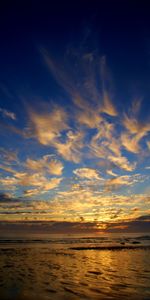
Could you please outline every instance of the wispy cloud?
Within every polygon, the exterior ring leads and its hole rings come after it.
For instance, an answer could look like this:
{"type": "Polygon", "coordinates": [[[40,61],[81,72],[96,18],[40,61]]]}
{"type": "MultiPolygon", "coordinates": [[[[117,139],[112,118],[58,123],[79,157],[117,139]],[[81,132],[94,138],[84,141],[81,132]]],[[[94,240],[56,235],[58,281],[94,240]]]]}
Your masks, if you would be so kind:
{"type": "Polygon", "coordinates": [[[0,179],[0,184],[3,189],[8,190],[17,190],[23,187],[24,191],[24,195],[29,196],[40,194],[47,192],[52,189],[54,189],[59,186],[59,185],[63,178],[54,178],[50,176],[61,176],[63,169],[63,165],[60,161],[55,159],[50,155],[46,155],[39,159],[33,159],[29,158],[24,162],[20,162],[19,165],[12,165],[12,167],[6,164],[0,166],[1,169],[12,174],[11,176],[5,176],[3,175],[0,179]],[[18,166],[23,171],[17,171],[18,166]]]}
{"type": "Polygon", "coordinates": [[[77,114],[77,118],[79,122],[88,126],[91,128],[95,127],[100,121],[102,118],[99,113],[105,113],[111,116],[117,116],[117,111],[111,99],[110,92],[106,88],[105,81],[109,81],[108,71],[106,71],[106,60],[103,56],[100,61],[96,53],[92,52],[88,53],[81,51],[81,48],[78,52],[71,49],[66,54],[66,60],[58,64],[56,60],[51,57],[50,53],[42,48],[41,53],[46,64],[50,71],[53,75],[56,80],[64,89],[70,96],[73,102],[80,110],[77,114]],[[97,87],[97,75],[101,83],[102,88],[101,89],[97,87]],[[91,119],[90,114],[90,109],[94,114],[95,118],[91,119]],[[65,63],[65,69],[62,67],[65,63]]]}
{"type": "Polygon", "coordinates": [[[35,137],[38,140],[40,144],[53,147],[59,155],[63,157],[65,160],[69,160],[75,162],[75,163],[80,161],[81,153],[81,149],[83,148],[83,144],[84,132],[80,130],[76,129],[70,130],[69,122],[69,118],[66,112],[63,108],[57,106],[52,109],[49,113],[45,112],[41,113],[38,113],[30,109],[29,111],[30,121],[30,126],[31,136],[35,137]]]}
{"type": "Polygon", "coordinates": [[[5,149],[1,147],[0,150],[0,156],[2,161],[6,163],[7,161],[7,163],[14,162],[18,162],[18,155],[17,151],[13,149],[14,150],[5,149]]]}
{"type": "Polygon", "coordinates": [[[39,173],[30,174],[28,173],[17,173],[16,172],[15,177],[17,180],[19,185],[26,186],[33,186],[43,188],[45,190],[51,189],[55,187],[59,184],[62,179],[60,178],[52,178],[50,179],[46,177],[39,173]]]}
{"type": "Polygon", "coordinates": [[[116,157],[114,156],[109,156],[108,158],[113,164],[122,169],[130,172],[134,170],[136,166],[136,165],[135,161],[134,163],[129,163],[128,159],[126,157],[120,156],[116,157]]]}
{"type": "Polygon", "coordinates": [[[110,190],[117,189],[119,188],[117,187],[124,186],[130,186],[142,180],[140,175],[138,174],[134,174],[136,175],[129,175],[117,176],[117,177],[106,180],[105,185],[106,189],[110,190]]]}
{"type": "Polygon", "coordinates": [[[49,112],[45,111],[41,113],[42,112],[38,112],[31,108],[28,109],[29,114],[30,126],[31,136],[36,137],[39,142],[44,145],[51,145],[55,144],[57,138],[61,136],[61,134],[64,130],[68,129],[67,119],[67,115],[64,109],[61,107],[56,106],[52,108],[49,112]]]}
{"type": "Polygon", "coordinates": [[[84,133],[85,132],[79,131],[75,132],[71,131],[68,131],[66,135],[66,142],[62,142],[59,140],[57,140],[54,144],[55,147],[58,154],[62,156],[65,160],[73,161],[75,163],[79,163],[81,159],[82,153],[81,151],[84,145],[83,143],[84,133]]]}
{"type": "Polygon", "coordinates": [[[4,178],[0,178],[0,186],[1,184],[3,188],[7,190],[12,190],[16,189],[16,186],[18,182],[16,178],[14,177],[13,177],[8,176],[4,178]]]}
{"type": "Polygon", "coordinates": [[[101,111],[109,115],[114,117],[118,115],[116,114],[118,114],[116,109],[110,98],[109,94],[105,91],[104,90],[103,101],[103,107],[102,105],[101,111]]]}
{"type": "Polygon", "coordinates": [[[85,179],[93,180],[93,179],[97,180],[101,179],[99,172],[95,169],[87,168],[80,168],[73,171],[73,173],[79,177],[85,179]]]}
{"type": "Polygon", "coordinates": [[[5,171],[9,173],[15,173],[16,171],[12,168],[6,165],[4,165],[0,164],[0,169],[5,171]]]}
{"type": "Polygon", "coordinates": [[[118,175],[116,173],[111,170],[107,170],[106,173],[109,175],[116,177],[118,175]]]}
{"type": "Polygon", "coordinates": [[[150,150],[150,141],[147,141],[147,145],[149,150],[150,150]]]}
{"type": "Polygon", "coordinates": [[[136,115],[139,108],[139,105],[135,106],[132,111],[133,112],[130,116],[126,114],[125,114],[122,122],[124,127],[125,127],[126,131],[121,133],[121,141],[123,146],[129,151],[134,153],[138,153],[141,152],[141,147],[140,143],[143,138],[150,132],[150,122],[148,121],[140,122],[136,115]]]}
{"type": "Polygon", "coordinates": [[[87,102],[86,99],[84,99],[78,96],[78,97],[74,99],[74,103],[76,107],[75,114],[76,121],[81,125],[84,125],[88,127],[86,128],[98,128],[103,120],[103,116],[101,114],[101,108],[100,103],[95,104],[94,106],[90,103],[87,102]]]}
{"type": "Polygon", "coordinates": [[[16,117],[16,114],[13,112],[7,110],[3,108],[0,108],[0,113],[3,115],[1,116],[14,120],[18,119],[16,117]]]}
{"type": "Polygon", "coordinates": [[[126,150],[130,151],[131,152],[135,153],[135,154],[140,152],[141,148],[139,144],[140,141],[143,136],[140,133],[133,136],[127,133],[123,133],[121,136],[122,147],[123,146],[124,146],[126,150]]]}
{"type": "Polygon", "coordinates": [[[62,163],[63,162],[61,162],[57,160],[52,158],[51,155],[45,155],[40,159],[35,160],[30,158],[29,158],[26,160],[25,167],[30,170],[35,172],[35,171],[39,173],[48,173],[54,175],[58,175],[58,176],[62,175],[62,172],[64,167],[62,163]]]}

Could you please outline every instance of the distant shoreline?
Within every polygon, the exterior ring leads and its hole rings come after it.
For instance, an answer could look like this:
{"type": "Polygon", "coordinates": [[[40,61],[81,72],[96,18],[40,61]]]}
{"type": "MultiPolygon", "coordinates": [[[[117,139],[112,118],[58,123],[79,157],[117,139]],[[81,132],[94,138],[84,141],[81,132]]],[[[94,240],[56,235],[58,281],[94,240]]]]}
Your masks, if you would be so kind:
{"type": "Polygon", "coordinates": [[[119,250],[130,249],[128,250],[132,249],[130,250],[141,249],[150,249],[150,245],[135,245],[137,246],[133,245],[134,246],[130,245],[125,245],[123,246],[104,246],[98,247],[100,246],[96,247],[72,247],[68,249],[73,250],[119,250]]]}

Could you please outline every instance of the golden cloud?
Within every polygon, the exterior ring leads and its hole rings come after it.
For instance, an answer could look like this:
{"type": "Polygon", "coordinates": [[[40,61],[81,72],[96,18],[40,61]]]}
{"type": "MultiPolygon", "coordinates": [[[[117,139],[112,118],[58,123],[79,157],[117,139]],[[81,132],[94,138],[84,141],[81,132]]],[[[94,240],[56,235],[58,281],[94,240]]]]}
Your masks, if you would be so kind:
{"type": "Polygon", "coordinates": [[[62,178],[48,178],[43,175],[39,173],[34,173],[32,174],[24,172],[16,172],[13,177],[7,177],[0,179],[0,183],[3,187],[4,188],[11,189],[15,189],[21,187],[32,187],[35,188],[33,189],[27,189],[27,191],[25,193],[26,196],[34,195],[39,193],[40,194],[44,192],[46,192],[59,186],[59,185],[62,180],[62,178]],[[36,192],[34,189],[35,189],[36,187],[36,192]]]}
{"type": "Polygon", "coordinates": [[[33,134],[41,144],[46,145],[53,145],[55,144],[55,140],[59,137],[64,130],[68,129],[67,119],[67,115],[63,108],[57,106],[52,109],[52,111],[48,112],[39,113],[34,111],[30,107],[29,111],[30,123],[30,129],[33,134]]]}
{"type": "Polygon", "coordinates": [[[110,99],[110,98],[107,92],[105,90],[104,92],[103,101],[103,105],[101,109],[101,111],[109,115],[114,117],[118,115],[117,111],[115,107],[110,99]]]}
{"type": "Polygon", "coordinates": [[[81,131],[74,132],[70,131],[67,134],[66,142],[64,143],[57,140],[54,145],[56,149],[58,154],[62,156],[65,160],[73,161],[75,163],[79,163],[81,159],[82,154],[81,153],[81,149],[82,149],[84,145],[83,144],[84,133],[81,131]]]}
{"type": "Polygon", "coordinates": [[[118,176],[116,173],[111,170],[107,170],[106,172],[107,174],[115,177],[118,176]]]}
{"type": "Polygon", "coordinates": [[[98,171],[94,169],[88,168],[80,168],[73,171],[73,173],[79,177],[85,179],[94,180],[92,179],[99,180],[100,178],[100,176],[98,171]]]}
{"type": "Polygon", "coordinates": [[[136,167],[136,163],[134,163],[130,164],[127,158],[122,156],[114,157],[116,156],[109,156],[108,158],[112,163],[118,167],[127,171],[133,171],[135,168],[136,167]]]}
{"type": "Polygon", "coordinates": [[[29,158],[27,159],[25,164],[26,168],[32,171],[34,171],[42,173],[48,173],[54,175],[62,175],[63,168],[64,168],[62,163],[54,158],[53,160],[51,155],[46,155],[41,158],[43,159],[35,160],[29,158]]]}

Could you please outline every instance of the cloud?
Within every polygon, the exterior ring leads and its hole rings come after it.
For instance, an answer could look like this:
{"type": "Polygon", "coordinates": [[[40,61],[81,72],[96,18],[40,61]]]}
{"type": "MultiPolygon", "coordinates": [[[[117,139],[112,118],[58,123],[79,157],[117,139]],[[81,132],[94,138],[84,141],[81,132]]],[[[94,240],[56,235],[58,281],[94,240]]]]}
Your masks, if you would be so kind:
{"type": "Polygon", "coordinates": [[[122,147],[123,145],[126,149],[127,150],[136,154],[140,152],[141,148],[139,144],[140,140],[141,140],[142,136],[141,134],[137,134],[132,136],[127,133],[123,133],[121,136],[122,147]]]}
{"type": "Polygon", "coordinates": [[[80,125],[84,125],[91,129],[94,128],[98,128],[103,120],[103,118],[101,114],[100,113],[100,104],[96,106],[96,104],[93,106],[84,99],[78,96],[78,97],[74,99],[74,102],[75,104],[78,109],[76,109],[76,115],[75,113],[76,120],[80,125]]]}
{"type": "MultiPolygon", "coordinates": [[[[105,182],[105,190],[107,191],[111,191],[119,189],[124,186],[133,186],[138,183],[141,183],[150,178],[147,178],[149,177],[139,174],[135,174],[131,175],[126,175],[118,176],[114,178],[108,179],[105,182]]],[[[132,195],[131,200],[132,202],[133,197],[132,195]]]]}
{"type": "MultiPolygon", "coordinates": [[[[16,172],[12,177],[8,176],[0,179],[0,183],[4,189],[13,190],[14,190],[20,187],[31,187],[35,189],[36,187],[36,189],[39,194],[45,192],[50,191],[48,190],[54,189],[59,186],[59,185],[62,180],[62,178],[48,178],[42,174],[40,173],[33,173],[33,174],[25,172],[16,172]]],[[[36,194],[36,192],[32,189],[33,190],[29,189],[25,192],[26,196],[28,194],[36,194]]]]}
{"type": "Polygon", "coordinates": [[[91,151],[91,155],[93,156],[93,155],[100,158],[104,158],[113,153],[120,154],[119,143],[116,142],[114,137],[115,135],[114,128],[114,124],[110,123],[105,120],[101,123],[101,124],[97,130],[96,134],[93,135],[91,139],[89,147],[91,151]]]}
{"type": "Polygon", "coordinates": [[[42,173],[48,173],[52,175],[56,175],[58,176],[62,175],[63,168],[64,168],[63,164],[59,161],[51,158],[51,155],[45,155],[41,158],[43,159],[36,160],[28,158],[26,161],[25,166],[28,169],[32,171],[34,171],[42,173]]]}
{"type": "Polygon", "coordinates": [[[6,165],[1,165],[0,163],[0,169],[1,169],[7,172],[11,173],[15,173],[16,171],[10,167],[6,165]]]}
{"type": "MultiPolygon", "coordinates": [[[[36,187],[36,189],[30,189],[24,190],[24,193],[23,193],[25,197],[31,197],[36,195],[40,195],[45,193],[53,189],[57,188],[62,180],[62,178],[52,178],[49,180],[44,179],[43,182],[42,182],[38,184],[34,181],[35,182],[30,182],[32,183],[31,186],[36,187]]],[[[29,184],[26,182],[25,186],[29,186],[31,184],[29,184]]]]}
{"type": "MultiPolygon", "coordinates": [[[[136,164],[135,162],[131,164],[129,163],[128,159],[124,156],[122,156],[121,145],[122,147],[123,141],[123,134],[122,137],[122,141],[120,141],[120,137],[116,135],[115,125],[113,124],[103,120],[101,124],[100,128],[97,129],[97,133],[96,134],[92,136],[91,140],[90,145],[91,156],[95,156],[99,158],[106,159],[106,160],[111,162],[112,163],[116,166],[127,171],[132,171],[136,168],[136,164]]],[[[129,147],[133,147],[132,143],[129,143],[129,147]]],[[[125,143],[125,137],[124,139],[124,145],[125,143]]],[[[136,146],[136,141],[135,144],[136,146]]]]}
{"type": "MultiPolygon", "coordinates": [[[[56,222],[63,220],[67,220],[74,223],[82,219],[82,222],[97,222],[97,228],[99,228],[99,222],[110,224],[113,218],[116,222],[121,222],[138,217],[147,212],[146,208],[150,201],[149,196],[145,194],[132,194],[129,196],[126,195],[109,193],[109,191],[101,192],[97,190],[91,190],[85,186],[81,189],[80,185],[76,185],[65,191],[58,191],[53,198],[45,200],[31,200],[26,199],[37,195],[37,191],[45,193],[42,187],[30,188],[24,191],[24,197],[19,198],[18,201],[11,196],[5,197],[6,200],[0,203],[1,220],[8,218],[10,221],[10,215],[13,220],[22,220],[27,218],[30,220],[34,220],[35,216],[39,220],[52,220],[56,222]]],[[[133,177],[123,177],[118,178],[116,182],[108,182],[114,186],[112,187],[123,185],[127,186],[139,180],[138,176],[133,177]]]]}
{"type": "Polygon", "coordinates": [[[136,166],[136,163],[135,162],[131,164],[129,162],[127,158],[122,156],[117,156],[119,157],[111,156],[111,154],[108,158],[113,164],[120,168],[130,172],[134,170],[136,166]]]}
{"type": "Polygon", "coordinates": [[[0,112],[2,115],[3,116],[10,119],[15,120],[16,120],[16,116],[15,113],[14,113],[2,108],[0,108],[0,112]]]}
{"type": "Polygon", "coordinates": [[[62,162],[59,161],[55,159],[52,159],[49,164],[48,169],[50,174],[59,176],[62,175],[63,170],[64,166],[63,166],[62,162]]]}
{"type": "Polygon", "coordinates": [[[145,122],[141,123],[135,116],[129,116],[125,114],[122,122],[124,127],[126,128],[126,132],[124,132],[121,134],[121,138],[122,144],[128,151],[135,153],[139,153],[141,149],[140,145],[139,144],[142,139],[150,132],[150,124],[149,122],[145,122]]]}
{"type": "Polygon", "coordinates": [[[5,122],[0,120],[0,129],[1,131],[4,135],[12,133],[20,136],[23,138],[26,138],[27,136],[27,135],[26,131],[24,131],[21,129],[11,124],[9,124],[5,122]]]}
{"type": "Polygon", "coordinates": [[[17,184],[21,185],[22,186],[29,186],[38,187],[42,188],[47,191],[47,190],[52,189],[58,186],[62,179],[63,178],[50,178],[50,179],[46,177],[39,173],[30,174],[28,173],[23,173],[19,172],[15,174],[15,178],[17,179],[17,184]]]}
{"type": "Polygon", "coordinates": [[[150,141],[147,141],[147,145],[149,150],[150,150],[150,141]]]}
{"type": "Polygon", "coordinates": [[[126,130],[127,131],[122,132],[121,135],[121,142],[123,147],[128,151],[136,154],[140,152],[141,152],[142,149],[140,143],[143,138],[150,132],[150,123],[147,121],[141,122],[137,116],[140,111],[141,101],[133,101],[131,108],[128,114],[124,114],[124,116],[122,122],[123,125],[126,130]]]}
{"type": "Polygon", "coordinates": [[[111,85],[110,75],[106,67],[106,60],[103,56],[100,61],[96,52],[92,52],[88,53],[81,48],[77,51],[72,48],[65,54],[65,59],[58,63],[55,59],[54,60],[51,56],[45,49],[41,49],[41,53],[46,64],[48,68],[58,83],[63,87],[65,91],[67,91],[76,107],[78,107],[79,110],[76,115],[78,122],[87,126],[91,128],[97,127],[103,117],[99,114],[105,113],[111,116],[117,116],[117,111],[114,105],[111,100],[110,93],[106,88],[106,82],[111,85]],[[97,78],[99,78],[102,88],[97,88],[97,78]],[[61,66],[65,65],[65,69],[61,66]],[[92,121],[91,115],[93,115],[93,119],[92,121]],[[100,69],[99,66],[99,60],[100,62],[100,69]]]}
{"type": "Polygon", "coordinates": [[[54,143],[54,147],[55,147],[58,154],[62,156],[65,160],[72,161],[75,163],[79,163],[81,159],[82,155],[81,151],[84,145],[83,143],[84,133],[85,132],[80,131],[74,132],[70,130],[66,135],[66,141],[65,143],[61,142],[58,140],[54,143]]]}
{"type": "Polygon", "coordinates": [[[117,111],[115,107],[110,99],[110,98],[107,92],[105,90],[104,92],[103,101],[103,105],[101,109],[102,112],[114,117],[118,115],[117,111]]]}
{"type": "Polygon", "coordinates": [[[51,145],[51,146],[55,145],[57,138],[61,136],[62,132],[67,129],[68,129],[67,119],[67,115],[64,109],[60,107],[56,106],[51,111],[47,112],[47,111],[39,113],[30,108],[29,111],[30,124],[30,128],[31,136],[35,137],[39,142],[40,143],[46,146],[47,145],[51,145]]]}
{"type": "Polygon", "coordinates": [[[135,99],[132,103],[131,110],[131,114],[136,115],[137,116],[140,111],[141,107],[142,99],[135,99]]]}
{"type": "MultiPolygon", "coordinates": [[[[124,232],[122,233],[130,232],[137,233],[141,232],[145,232],[149,233],[150,229],[150,215],[144,215],[133,219],[129,219],[125,221],[111,220],[111,222],[95,221],[91,221],[89,222],[84,220],[84,221],[80,219],[74,222],[62,220],[64,221],[44,220],[28,220],[10,221],[0,222],[0,232],[2,236],[10,236],[10,231],[17,236],[21,233],[26,233],[30,234],[37,233],[76,233],[87,233],[87,232],[91,234],[97,232],[124,232]]],[[[138,238],[142,240],[142,236],[138,238]]]]}
{"type": "Polygon", "coordinates": [[[66,160],[72,161],[76,163],[80,161],[81,157],[81,153],[80,152],[83,147],[83,141],[84,135],[83,131],[79,130],[71,130],[69,129],[67,112],[61,108],[57,106],[49,113],[38,113],[30,109],[29,113],[30,117],[30,125],[31,137],[33,131],[33,136],[38,140],[40,144],[53,147],[59,155],[63,157],[66,160]]]}
{"type": "Polygon", "coordinates": [[[32,159],[28,157],[25,162],[16,160],[18,161],[16,163],[15,159],[18,158],[14,155],[11,156],[9,152],[2,151],[2,157],[5,158],[4,165],[0,165],[0,168],[6,172],[11,173],[11,176],[5,176],[5,173],[0,179],[0,184],[3,189],[8,190],[18,190],[23,193],[23,195],[27,197],[35,195],[40,195],[47,192],[52,189],[54,189],[59,186],[59,185],[63,178],[52,178],[52,176],[61,176],[63,171],[64,166],[63,166],[62,162],[54,158],[53,159],[54,155],[45,155],[39,159],[32,159]],[[25,187],[24,191],[21,190],[25,187]],[[8,160],[5,159],[8,158],[8,160]]]}
{"type": "Polygon", "coordinates": [[[127,175],[119,176],[117,176],[117,177],[106,180],[105,185],[106,189],[109,190],[118,189],[118,187],[123,186],[130,186],[136,183],[137,181],[138,183],[140,179],[138,174],[136,174],[132,176],[127,175]]]}
{"type": "Polygon", "coordinates": [[[13,197],[10,193],[0,193],[0,202],[1,202],[7,203],[8,201],[8,203],[12,201],[13,197]]]}
{"type": "Polygon", "coordinates": [[[59,186],[59,185],[62,180],[62,178],[52,178],[44,184],[44,190],[47,191],[55,188],[59,186]]]}
{"type": "Polygon", "coordinates": [[[122,122],[125,128],[132,134],[136,134],[141,130],[143,126],[142,124],[138,122],[138,120],[133,117],[130,117],[126,114],[125,114],[122,122]]]}
{"type": "MultiPolygon", "coordinates": [[[[118,131],[115,125],[115,120],[107,122],[107,117],[103,113],[110,116],[119,118],[117,110],[111,99],[111,82],[110,75],[106,67],[106,61],[105,57],[102,57],[101,62],[101,74],[99,74],[101,79],[101,89],[97,89],[95,78],[95,69],[97,65],[97,57],[93,54],[86,53],[79,55],[74,53],[72,50],[65,55],[68,59],[68,64],[65,71],[56,61],[51,58],[47,51],[43,50],[41,52],[48,67],[57,81],[69,94],[74,105],[75,113],[73,117],[74,124],[83,125],[84,126],[84,136],[88,135],[87,129],[96,129],[97,132],[90,135],[91,138],[89,144],[90,154],[87,153],[88,157],[92,156],[108,160],[118,167],[127,171],[131,171],[135,169],[136,163],[130,164],[127,157],[122,154],[122,148],[124,148],[128,151],[137,154],[141,151],[140,142],[143,137],[150,131],[150,124],[146,122],[142,124],[137,118],[140,109],[141,101],[139,100],[133,101],[129,114],[124,114],[123,119],[121,122],[126,131],[118,131]],[[72,57],[73,57],[80,69],[80,73],[82,74],[82,84],[79,82],[77,74],[74,68],[72,73],[70,66],[72,66],[72,57]],[[89,66],[91,69],[91,78],[87,71],[89,66]],[[88,96],[93,88],[93,97],[88,96]],[[87,67],[84,66],[86,60],[87,64],[87,67]],[[71,54],[71,59],[67,56],[71,54]]],[[[70,140],[70,138],[66,139],[66,144],[61,142],[59,136],[54,140],[53,144],[58,154],[62,156],[65,160],[70,160],[74,162],[80,162],[82,156],[80,151],[85,145],[81,138],[78,144],[78,148],[70,140]]]]}
{"type": "Polygon", "coordinates": [[[116,173],[111,170],[107,170],[106,173],[109,175],[116,177],[118,175],[116,173]]]}
{"type": "Polygon", "coordinates": [[[5,188],[9,190],[14,189],[16,189],[17,182],[18,182],[16,178],[14,177],[13,177],[8,176],[4,178],[0,178],[0,185],[1,185],[5,188]]]}
{"type": "Polygon", "coordinates": [[[73,171],[73,173],[79,177],[83,179],[87,179],[91,180],[96,179],[94,180],[99,180],[100,178],[99,172],[97,170],[89,168],[80,168],[73,171]]]}
{"type": "MultiPolygon", "coordinates": [[[[73,68],[71,74],[70,73],[68,74],[62,66],[63,66],[63,62],[61,62],[57,63],[55,59],[52,59],[52,58],[46,49],[42,48],[43,49],[40,49],[41,54],[46,64],[46,65],[56,80],[60,85],[61,86],[67,91],[72,94],[74,91],[74,85],[72,76],[73,68]]],[[[67,70],[67,65],[66,68],[67,70]]]]}
{"type": "Polygon", "coordinates": [[[78,51],[72,47],[67,50],[61,60],[56,59],[52,58],[51,54],[47,51],[45,49],[41,49],[41,53],[46,65],[57,82],[69,95],[74,103],[78,105],[76,100],[81,99],[85,99],[86,104],[91,103],[97,103],[97,105],[100,100],[100,91],[97,86],[97,82],[96,69],[97,71],[97,76],[99,73],[99,58],[97,54],[93,52],[87,53],[84,48],[78,47],[78,51]]]}
{"type": "Polygon", "coordinates": [[[1,157],[3,161],[8,162],[17,162],[18,160],[17,151],[13,149],[14,150],[11,150],[5,149],[1,147],[0,150],[0,157],[1,157]]]}
{"type": "Polygon", "coordinates": [[[24,190],[23,194],[25,198],[26,197],[30,197],[41,194],[43,192],[38,189],[27,189],[29,190],[24,190]]]}

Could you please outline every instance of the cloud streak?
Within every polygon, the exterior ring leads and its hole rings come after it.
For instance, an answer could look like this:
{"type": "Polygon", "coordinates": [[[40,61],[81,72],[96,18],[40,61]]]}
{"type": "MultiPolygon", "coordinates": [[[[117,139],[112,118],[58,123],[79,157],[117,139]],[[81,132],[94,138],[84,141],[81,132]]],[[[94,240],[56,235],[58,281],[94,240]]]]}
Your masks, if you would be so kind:
{"type": "Polygon", "coordinates": [[[83,179],[95,180],[99,180],[101,179],[98,171],[94,169],[88,168],[79,168],[81,169],[77,169],[72,172],[80,178],[83,179]]]}
{"type": "Polygon", "coordinates": [[[17,119],[15,113],[7,110],[3,108],[0,108],[0,113],[1,113],[3,117],[5,117],[14,121],[17,119]]]}

